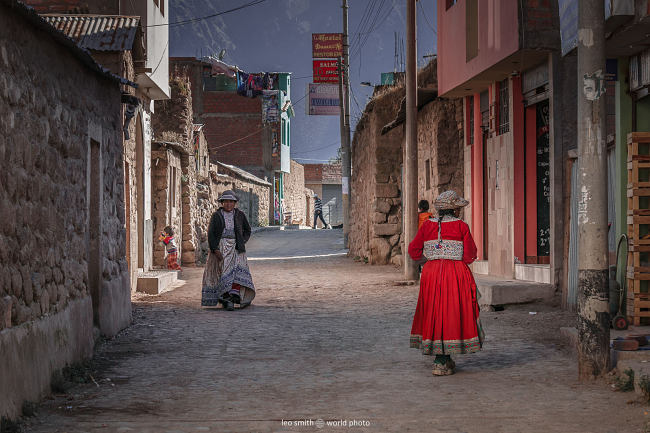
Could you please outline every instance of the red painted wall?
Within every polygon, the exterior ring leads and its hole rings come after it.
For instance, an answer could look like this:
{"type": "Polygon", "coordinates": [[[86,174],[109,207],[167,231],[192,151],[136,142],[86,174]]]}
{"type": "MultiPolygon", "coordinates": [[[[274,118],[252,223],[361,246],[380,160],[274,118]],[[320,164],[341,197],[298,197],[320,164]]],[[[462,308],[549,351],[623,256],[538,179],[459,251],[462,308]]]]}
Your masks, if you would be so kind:
{"type": "Polygon", "coordinates": [[[514,254],[521,263],[525,263],[525,160],[524,111],[524,107],[521,82],[521,76],[512,78],[512,87],[513,101],[512,106],[513,116],[510,123],[510,127],[513,133],[514,149],[514,254]]]}
{"type": "Polygon", "coordinates": [[[478,55],[466,63],[466,0],[460,0],[447,10],[445,1],[438,1],[438,72],[439,95],[443,96],[447,92],[457,87],[519,50],[519,35],[518,0],[478,0],[478,21],[479,25],[478,36],[478,55]]]}
{"type": "Polygon", "coordinates": [[[474,94],[474,144],[472,148],[472,225],[471,229],[478,251],[477,255],[480,260],[485,260],[485,255],[483,249],[484,230],[483,223],[483,212],[484,208],[483,199],[483,145],[482,132],[480,122],[481,117],[480,108],[480,94],[474,94]]]}

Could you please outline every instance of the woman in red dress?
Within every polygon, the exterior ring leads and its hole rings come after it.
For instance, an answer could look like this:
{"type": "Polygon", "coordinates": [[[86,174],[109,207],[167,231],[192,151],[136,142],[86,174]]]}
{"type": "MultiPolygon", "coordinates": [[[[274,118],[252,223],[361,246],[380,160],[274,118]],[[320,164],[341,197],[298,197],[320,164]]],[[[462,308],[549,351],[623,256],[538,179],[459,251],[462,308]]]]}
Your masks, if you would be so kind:
{"type": "Polygon", "coordinates": [[[420,291],[411,331],[410,346],[421,350],[424,355],[435,355],[432,374],[437,375],[449,375],[454,373],[455,364],[451,359],[451,354],[462,354],[475,352],[481,349],[483,341],[483,333],[479,320],[479,309],[477,299],[477,287],[468,265],[476,259],[477,250],[467,224],[458,218],[459,210],[469,203],[453,191],[446,191],[438,196],[434,203],[438,215],[424,223],[409,246],[408,251],[413,260],[418,261],[425,257],[427,261],[423,267],[420,282],[420,291]]]}

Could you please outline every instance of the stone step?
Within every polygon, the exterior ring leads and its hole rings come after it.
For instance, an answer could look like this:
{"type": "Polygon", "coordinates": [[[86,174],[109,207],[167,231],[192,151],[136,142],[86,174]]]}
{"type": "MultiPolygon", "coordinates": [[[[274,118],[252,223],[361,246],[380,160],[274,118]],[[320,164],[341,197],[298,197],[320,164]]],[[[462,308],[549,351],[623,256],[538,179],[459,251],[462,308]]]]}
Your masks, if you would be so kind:
{"type": "Polygon", "coordinates": [[[167,289],[178,281],[178,271],[164,270],[153,270],[155,271],[140,272],[138,273],[137,288],[137,292],[146,293],[146,294],[155,295],[159,294],[167,290],[167,289]]]}
{"type": "Polygon", "coordinates": [[[553,285],[521,280],[513,280],[501,279],[489,276],[475,274],[475,279],[480,293],[479,304],[482,308],[491,308],[498,306],[513,304],[520,304],[541,301],[549,301],[555,296],[555,288],[553,285]]]}

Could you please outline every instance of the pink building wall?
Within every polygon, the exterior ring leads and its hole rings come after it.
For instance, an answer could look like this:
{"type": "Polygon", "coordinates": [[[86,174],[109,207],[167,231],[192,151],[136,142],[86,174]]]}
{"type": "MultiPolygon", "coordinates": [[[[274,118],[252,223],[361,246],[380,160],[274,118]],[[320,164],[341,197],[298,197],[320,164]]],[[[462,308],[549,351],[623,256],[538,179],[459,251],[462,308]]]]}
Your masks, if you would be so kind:
{"type": "Polygon", "coordinates": [[[519,48],[519,37],[518,0],[461,0],[447,9],[445,0],[439,0],[437,5],[438,9],[438,78],[439,94],[442,96],[516,52],[519,48]],[[466,63],[466,21],[467,5],[468,1],[476,1],[478,5],[478,55],[466,63]]]}

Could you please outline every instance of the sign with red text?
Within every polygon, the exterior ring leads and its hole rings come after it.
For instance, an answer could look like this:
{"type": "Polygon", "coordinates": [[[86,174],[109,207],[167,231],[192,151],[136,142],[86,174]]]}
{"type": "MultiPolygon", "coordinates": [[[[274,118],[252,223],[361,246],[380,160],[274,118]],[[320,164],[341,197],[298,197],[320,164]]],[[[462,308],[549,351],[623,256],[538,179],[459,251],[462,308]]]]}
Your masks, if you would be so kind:
{"type": "Polygon", "coordinates": [[[312,33],[312,58],[337,58],[343,56],[343,35],[340,33],[312,33]]]}
{"type": "Polygon", "coordinates": [[[338,60],[313,60],[313,83],[327,83],[338,84],[339,80],[339,75],[338,60]]]}

